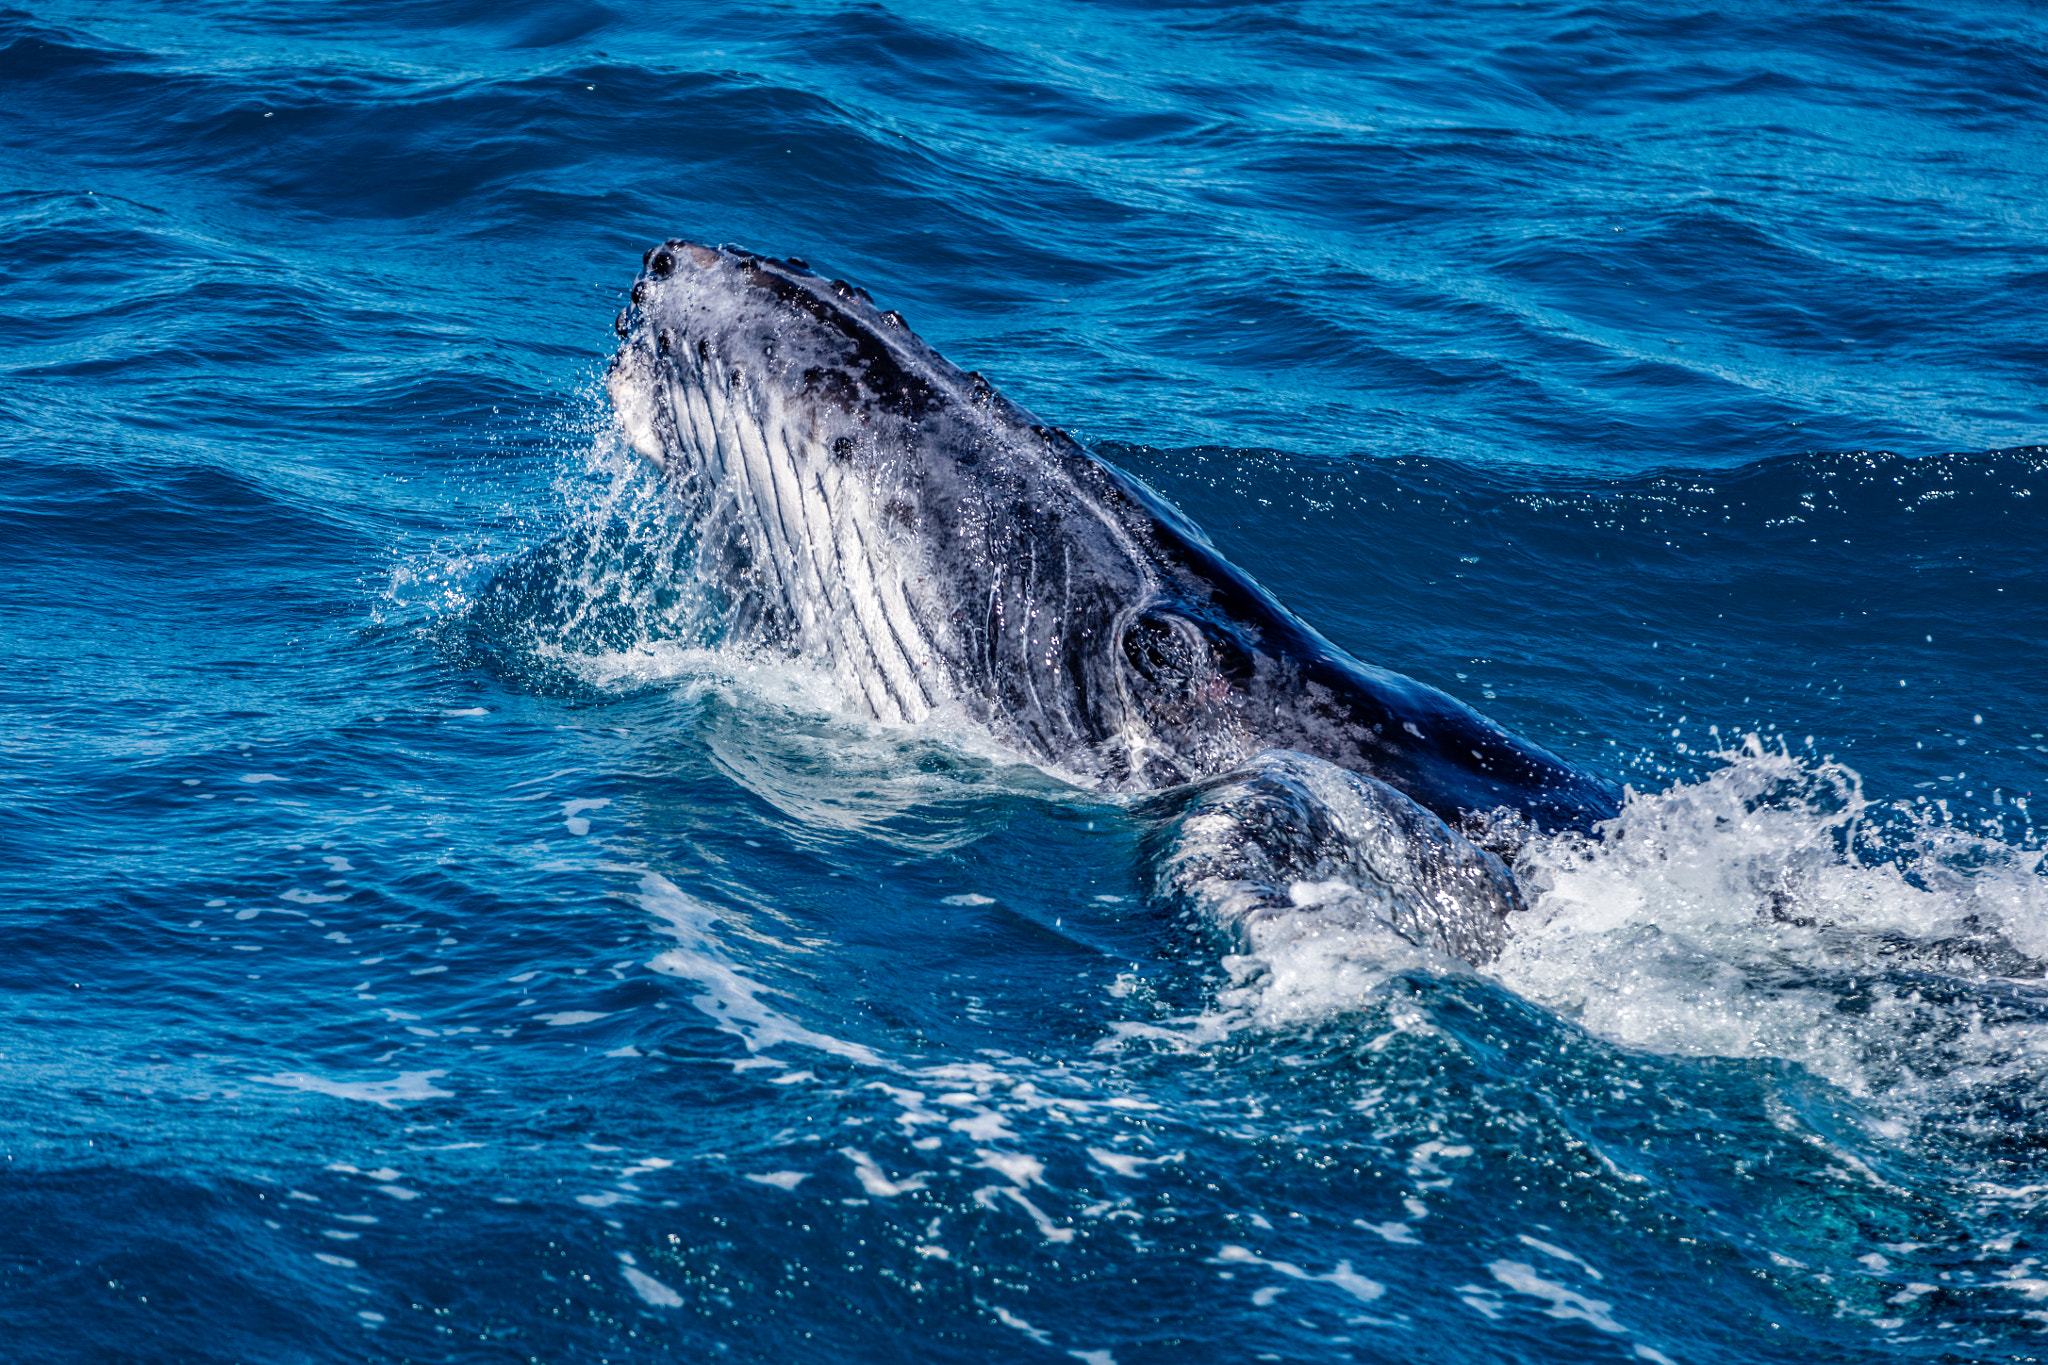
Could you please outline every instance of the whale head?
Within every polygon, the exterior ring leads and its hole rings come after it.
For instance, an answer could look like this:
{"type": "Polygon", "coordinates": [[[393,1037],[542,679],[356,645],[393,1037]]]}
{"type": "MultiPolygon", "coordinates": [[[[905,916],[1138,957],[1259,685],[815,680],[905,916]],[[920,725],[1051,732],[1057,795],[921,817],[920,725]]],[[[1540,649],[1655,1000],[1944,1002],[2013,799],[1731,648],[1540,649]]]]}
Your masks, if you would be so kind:
{"type": "Polygon", "coordinates": [[[1018,680],[1060,671],[1088,621],[1114,613],[1136,588],[1137,556],[1116,542],[1115,518],[1090,511],[1117,492],[1082,449],[944,358],[858,287],[812,273],[804,263],[672,239],[650,250],[617,327],[623,340],[607,379],[619,427],[631,445],[666,474],[692,522],[702,576],[724,595],[734,631],[829,664],[846,692],[882,720],[914,722],[952,701],[965,700],[978,715],[1033,716],[1040,699],[1003,694],[1018,680]]]}

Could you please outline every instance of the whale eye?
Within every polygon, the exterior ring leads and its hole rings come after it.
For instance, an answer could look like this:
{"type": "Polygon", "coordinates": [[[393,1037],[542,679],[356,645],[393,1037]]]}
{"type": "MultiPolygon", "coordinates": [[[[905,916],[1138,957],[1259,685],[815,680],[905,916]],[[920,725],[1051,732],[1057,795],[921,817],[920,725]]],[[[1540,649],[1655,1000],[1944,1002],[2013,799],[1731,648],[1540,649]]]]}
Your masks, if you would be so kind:
{"type": "Polygon", "coordinates": [[[649,264],[649,268],[656,277],[665,277],[673,272],[675,265],[675,257],[669,252],[663,249],[654,255],[649,264]]]}

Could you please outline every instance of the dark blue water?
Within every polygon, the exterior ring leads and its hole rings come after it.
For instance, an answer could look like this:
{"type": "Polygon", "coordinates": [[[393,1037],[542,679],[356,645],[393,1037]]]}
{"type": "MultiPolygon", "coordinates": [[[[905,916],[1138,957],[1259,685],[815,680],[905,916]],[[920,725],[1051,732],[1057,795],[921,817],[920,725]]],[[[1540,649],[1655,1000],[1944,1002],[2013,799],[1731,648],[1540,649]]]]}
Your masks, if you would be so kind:
{"type": "Polygon", "coordinates": [[[50,3],[0,11],[0,989],[0,1354],[13,1361],[2016,1361],[2040,1358],[2048,1309],[2048,885],[2029,801],[2048,784],[2047,22],[2029,5],[789,5],[50,3]],[[1518,868],[1534,904],[1497,964],[1391,964],[1337,938],[1258,958],[1147,905],[1142,817],[955,734],[862,725],[806,670],[693,640],[663,491],[612,436],[597,380],[642,249],[671,234],[742,243],[860,281],[948,354],[1154,483],[1302,615],[1362,657],[1440,685],[1637,793],[1604,841],[1533,845],[1518,868]]]}

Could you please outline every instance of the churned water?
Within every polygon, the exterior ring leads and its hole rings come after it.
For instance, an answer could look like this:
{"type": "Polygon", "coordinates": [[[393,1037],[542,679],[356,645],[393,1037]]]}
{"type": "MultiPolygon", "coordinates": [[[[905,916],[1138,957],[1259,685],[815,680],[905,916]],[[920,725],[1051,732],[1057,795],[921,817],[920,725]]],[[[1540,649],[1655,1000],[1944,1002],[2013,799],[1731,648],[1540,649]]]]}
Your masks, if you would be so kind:
{"type": "Polygon", "coordinates": [[[12,1361],[1752,1361],[2033,1361],[2048,1342],[2048,892],[2034,810],[2048,781],[2047,21],[2026,4],[719,4],[40,0],[0,12],[0,793],[0,1354],[12,1361]],[[1529,912],[1483,971],[1330,934],[1233,943],[1148,905],[1143,814],[1013,761],[976,735],[861,725],[800,662],[746,655],[702,636],[662,489],[611,434],[598,380],[641,250],[670,234],[742,243],[860,281],[948,354],[1162,489],[1298,612],[1361,657],[1439,685],[1634,792],[1604,837],[1525,849],[1529,912]]]}

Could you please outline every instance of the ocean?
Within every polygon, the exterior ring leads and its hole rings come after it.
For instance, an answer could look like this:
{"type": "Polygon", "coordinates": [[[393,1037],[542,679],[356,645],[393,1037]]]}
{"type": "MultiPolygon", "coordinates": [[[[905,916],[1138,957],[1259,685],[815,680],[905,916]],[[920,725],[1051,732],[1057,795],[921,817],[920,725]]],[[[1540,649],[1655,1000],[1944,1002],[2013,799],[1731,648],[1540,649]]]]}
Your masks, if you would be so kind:
{"type": "Polygon", "coordinates": [[[2019,3],[1100,3],[663,5],[461,0],[38,0],[0,14],[0,1355],[14,1362],[1709,1362],[2038,1361],[2048,1329],[2048,586],[2048,16],[2019,3]],[[1630,793],[1598,838],[1538,838],[1515,863],[1529,906],[1480,968],[1322,934],[1264,953],[1153,901],[1147,810],[1024,763],[969,727],[869,722],[809,662],[706,637],[670,492],[614,431],[601,379],[643,250],[674,235],[796,257],[863,286],[946,354],[1170,498],[1279,599],[1358,658],[1438,686],[1630,793]]]}

